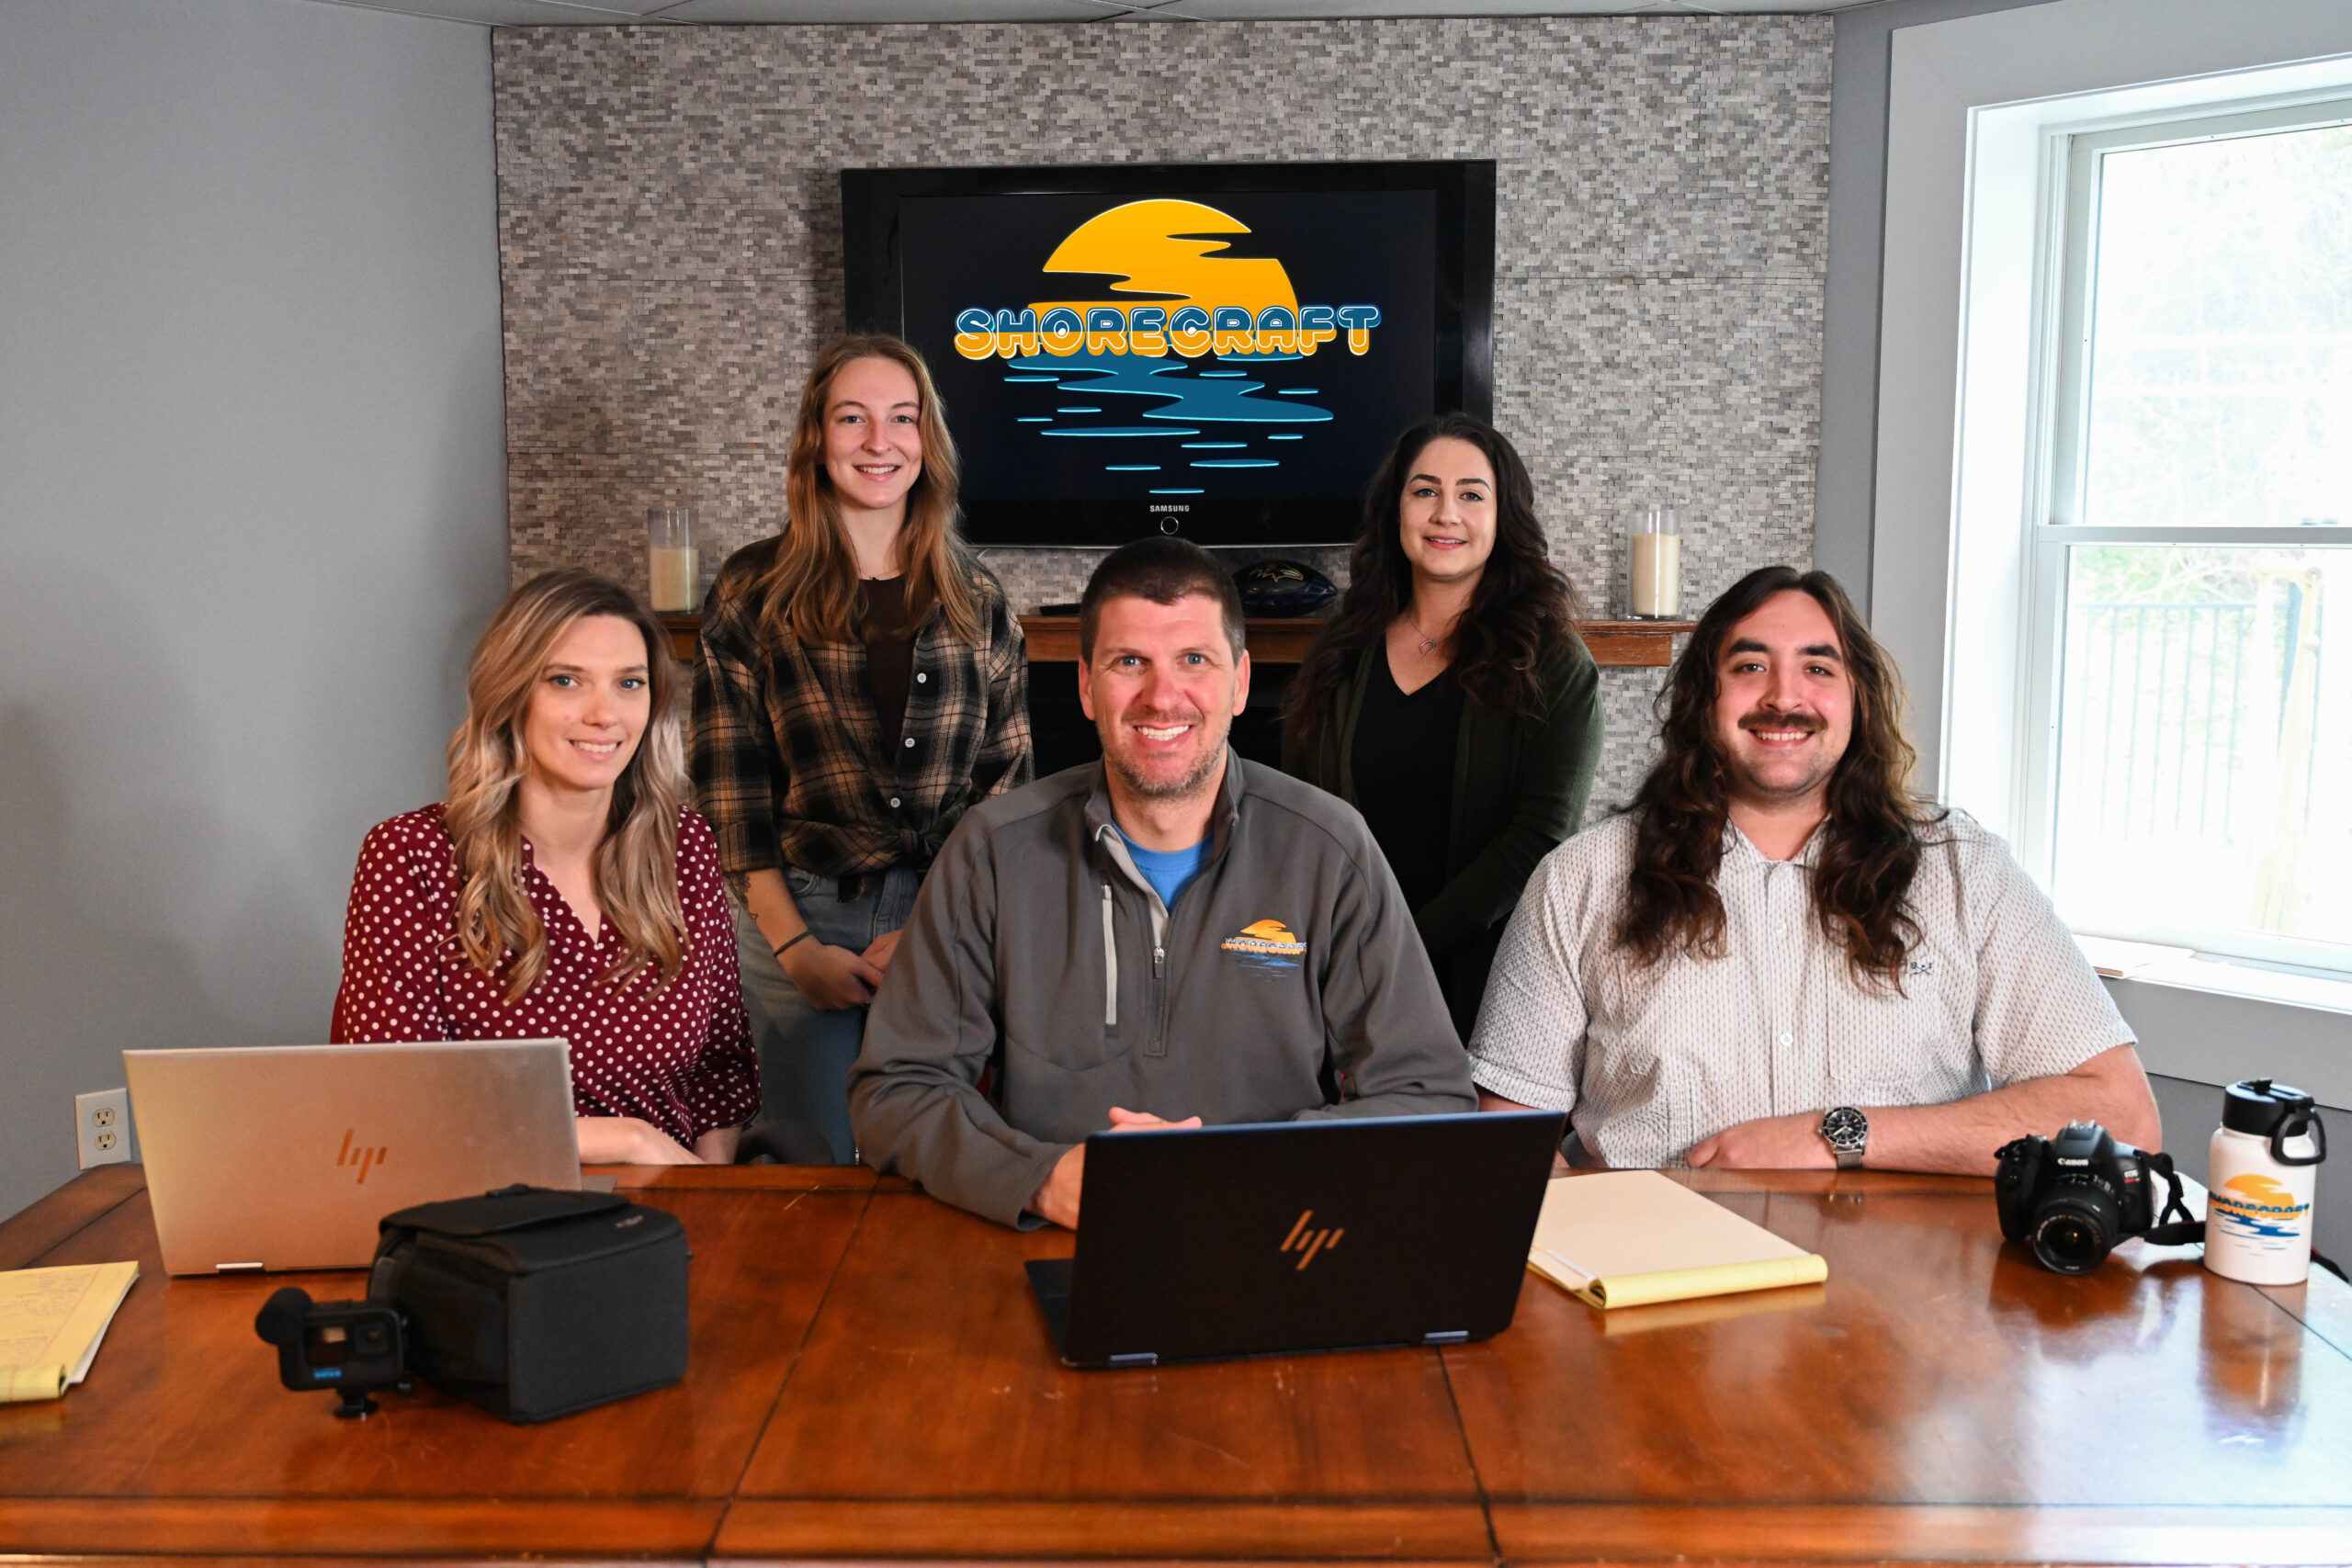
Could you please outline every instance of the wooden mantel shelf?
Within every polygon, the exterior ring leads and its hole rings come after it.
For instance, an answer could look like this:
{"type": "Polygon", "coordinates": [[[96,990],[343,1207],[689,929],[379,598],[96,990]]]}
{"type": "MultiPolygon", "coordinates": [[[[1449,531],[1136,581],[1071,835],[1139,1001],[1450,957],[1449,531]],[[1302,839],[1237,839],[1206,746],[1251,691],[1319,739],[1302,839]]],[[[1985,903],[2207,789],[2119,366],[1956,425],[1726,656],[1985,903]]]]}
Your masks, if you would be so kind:
{"type": "MultiPolygon", "coordinates": [[[[1604,667],[1666,667],[1672,663],[1675,637],[1691,632],[1695,623],[1686,621],[1597,620],[1579,623],[1579,629],[1597,663],[1604,667]]],[[[1262,664],[1299,663],[1322,623],[1313,618],[1250,618],[1247,624],[1248,643],[1254,660],[1262,664]]],[[[1020,617],[1032,661],[1075,663],[1079,658],[1077,617],[1031,615],[1020,617]]],[[[671,637],[674,654],[683,660],[694,659],[700,618],[694,614],[660,616],[671,637]]]]}

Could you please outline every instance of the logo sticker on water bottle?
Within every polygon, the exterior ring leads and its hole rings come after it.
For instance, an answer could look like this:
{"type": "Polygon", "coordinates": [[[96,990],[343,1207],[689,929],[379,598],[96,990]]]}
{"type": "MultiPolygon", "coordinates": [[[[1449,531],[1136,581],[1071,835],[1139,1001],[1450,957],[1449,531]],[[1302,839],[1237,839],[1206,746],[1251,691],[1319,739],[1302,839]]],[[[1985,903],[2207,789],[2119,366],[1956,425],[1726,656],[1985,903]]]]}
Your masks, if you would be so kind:
{"type": "Polygon", "coordinates": [[[2225,1231],[2263,1251],[2283,1251],[2300,1246],[2312,1204],[2300,1201],[2274,1178],[2256,1172],[2234,1177],[2211,1193],[2209,1217],[2221,1223],[2225,1231]]]}

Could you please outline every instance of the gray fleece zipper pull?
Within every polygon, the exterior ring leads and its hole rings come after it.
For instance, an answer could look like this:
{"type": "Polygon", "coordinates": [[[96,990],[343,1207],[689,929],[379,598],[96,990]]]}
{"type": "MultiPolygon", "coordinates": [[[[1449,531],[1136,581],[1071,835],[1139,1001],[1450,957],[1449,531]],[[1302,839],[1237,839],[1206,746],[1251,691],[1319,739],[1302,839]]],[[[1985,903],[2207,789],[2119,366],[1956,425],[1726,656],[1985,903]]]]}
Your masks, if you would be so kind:
{"type": "Polygon", "coordinates": [[[1102,933],[1106,969],[1106,984],[1104,1022],[1105,1028],[1115,1028],[1117,1023],[1116,1002],[1118,975],[1114,917],[1113,892],[1107,882],[1102,886],[1102,933]]]}

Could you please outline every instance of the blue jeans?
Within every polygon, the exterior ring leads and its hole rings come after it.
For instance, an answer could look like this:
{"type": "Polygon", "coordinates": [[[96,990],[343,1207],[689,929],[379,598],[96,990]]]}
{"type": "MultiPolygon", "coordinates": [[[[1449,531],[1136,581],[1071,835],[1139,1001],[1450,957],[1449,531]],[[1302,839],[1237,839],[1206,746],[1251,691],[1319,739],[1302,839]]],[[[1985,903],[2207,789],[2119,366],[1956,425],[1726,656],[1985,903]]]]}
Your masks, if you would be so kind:
{"type": "MultiPolygon", "coordinates": [[[[814,1007],[787,977],[747,909],[731,899],[745,1003],[761,1066],[763,1119],[797,1121],[831,1144],[836,1164],[854,1164],[857,1157],[846,1101],[846,1078],[861,1049],[867,1008],[828,1010],[814,1007]]],[[[861,952],[878,936],[904,927],[921,883],[921,873],[904,867],[865,875],[858,897],[843,901],[837,879],[787,866],[782,874],[814,942],[861,952]]]]}

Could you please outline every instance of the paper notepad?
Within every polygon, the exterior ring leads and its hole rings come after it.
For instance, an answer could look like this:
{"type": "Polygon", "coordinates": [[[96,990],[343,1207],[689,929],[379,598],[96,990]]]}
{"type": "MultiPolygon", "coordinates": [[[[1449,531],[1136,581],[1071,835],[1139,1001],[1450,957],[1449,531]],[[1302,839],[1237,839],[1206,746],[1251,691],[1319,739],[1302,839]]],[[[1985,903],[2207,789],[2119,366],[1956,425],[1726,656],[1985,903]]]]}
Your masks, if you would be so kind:
{"type": "Polygon", "coordinates": [[[1655,1171],[1616,1171],[1558,1179],[1548,1183],[1529,1259],[1531,1268],[1595,1306],[1604,1309],[1824,1281],[1826,1262],[1655,1171]]]}
{"type": "Polygon", "coordinates": [[[0,1403],[56,1399],[85,1377],[105,1332],[140,1271],[133,1262],[0,1271],[0,1403]]]}

